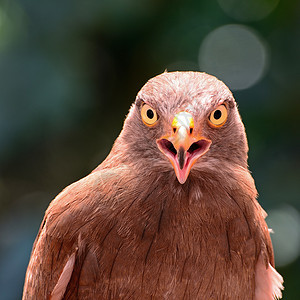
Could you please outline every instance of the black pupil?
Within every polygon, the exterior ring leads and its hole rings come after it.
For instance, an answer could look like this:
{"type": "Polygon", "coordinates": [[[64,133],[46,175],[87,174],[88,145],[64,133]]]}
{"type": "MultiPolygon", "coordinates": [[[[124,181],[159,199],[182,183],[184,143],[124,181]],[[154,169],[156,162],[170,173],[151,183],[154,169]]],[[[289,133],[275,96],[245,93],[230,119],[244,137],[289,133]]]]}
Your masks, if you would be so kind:
{"type": "Polygon", "coordinates": [[[216,120],[220,119],[222,114],[220,110],[216,110],[214,113],[214,117],[216,120]]]}
{"type": "Polygon", "coordinates": [[[147,116],[149,119],[153,119],[154,115],[154,112],[150,109],[148,109],[147,112],[147,116]]]}

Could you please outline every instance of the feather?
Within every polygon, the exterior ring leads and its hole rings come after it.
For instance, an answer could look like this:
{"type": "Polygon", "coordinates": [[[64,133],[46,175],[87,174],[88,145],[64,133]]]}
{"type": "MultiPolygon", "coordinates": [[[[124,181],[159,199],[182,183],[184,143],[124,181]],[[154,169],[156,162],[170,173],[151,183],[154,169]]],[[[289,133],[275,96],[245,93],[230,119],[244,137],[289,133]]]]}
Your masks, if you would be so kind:
{"type": "Polygon", "coordinates": [[[269,262],[266,267],[262,254],[260,254],[256,267],[255,280],[255,296],[254,300],[265,300],[282,299],[282,290],[284,289],[283,284],[283,279],[281,275],[274,269],[269,262]]]}
{"type": "Polygon", "coordinates": [[[210,299],[269,300],[281,297],[282,277],[273,269],[274,259],[270,235],[265,220],[266,214],[256,200],[257,192],[247,164],[248,146],[244,128],[231,92],[223,83],[212,76],[198,72],[165,72],[149,81],[140,91],[125,121],[124,126],[109,155],[91,174],[65,188],[49,205],[33,248],[25,279],[23,300],[42,299],[60,300],[64,299],[210,299]],[[228,109],[227,121],[218,127],[210,126],[208,117],[220,104],[228,109]],[[152,126],[148,126],[142,119],[141,109],[146,102],[160,116],[152,126]],[[184,128],[180,126],[181,139],[176,139],[173,125],[174,115],[190,115],[184,128]],[[185,174],[182,181],[176,179],[177,162],[179,171],[185,174]],[[162,138],[169,141],[168,147],[160,149],[162,138]],[[180,155],[175,155],[171,145],[176,148],[180,155]],[[208,146],[201,152],[203,144],[208,146]],[[181,145],[184,151],[179,151],[181,145]]]}
{"type": "Polygon", "coordinates": [[[74,268],[75,260],[75,253],[73,253],[69,258],[54,288],[51,294],[50,300],[61,300],[63,297],[66,290],[68,284],[71,278],[72,273],[74,268]]]}

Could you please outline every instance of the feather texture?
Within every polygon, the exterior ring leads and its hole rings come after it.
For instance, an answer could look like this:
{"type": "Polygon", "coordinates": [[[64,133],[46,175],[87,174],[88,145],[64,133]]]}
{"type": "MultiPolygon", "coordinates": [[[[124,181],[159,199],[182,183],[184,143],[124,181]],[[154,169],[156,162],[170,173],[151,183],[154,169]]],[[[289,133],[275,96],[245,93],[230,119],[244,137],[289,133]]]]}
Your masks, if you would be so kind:
{"type": "Polygon", "coordinates": [[[275,270],[273,252],[269,231],[264,219],[266,214],[256,200],[257,192],[247,165],[247,155],[248,147],[244,128],[231,92],[222,82],[207,74],[195,72],[177,72],[162,74],[150,80],[141,90],[125,121],[123,129],[108,156],[91,174],[65,188],[49,205],[33,248],[25,279],[23,300],[34,299],[208,299],[268,300],[281,297],[282,279],[275,270]],[[167,157],[158,149],[157,140],[172,134],[172,120],[179,111],[186,111],[193,117],[195,125],[190,135],[204,137],[211,142],[209,150],[195,162],[184,184],[178,182],[173,167],[167,157]],[[208,115],[221,103],[225,103],[229,113],[226,123],[220,128],[212,128],[208,123],[208,115]],[[141,103],[146,103],[154,109],[159,117],[157,124],[148,128],[141,119],[141,103]]]}
{"type": "Polygon", "coordinates": [[[283,279],[281,275],[274,269],[270,263],[265,264],[262,253],[259,257],[256,267],[255,280],[255,300],[270,300],[279,299],[282,297],[283,283],[283,279]]]}
{"type": "Polygon", "coordinates": [[[60,300],[62,299],[64,295],[68,284],[71,278],[72,273],[74,268],[75,260],[75,253],[73,253],[68,260],[65,266],[64,267],[62,272],[51,294],[50,300],[60,300]]]}

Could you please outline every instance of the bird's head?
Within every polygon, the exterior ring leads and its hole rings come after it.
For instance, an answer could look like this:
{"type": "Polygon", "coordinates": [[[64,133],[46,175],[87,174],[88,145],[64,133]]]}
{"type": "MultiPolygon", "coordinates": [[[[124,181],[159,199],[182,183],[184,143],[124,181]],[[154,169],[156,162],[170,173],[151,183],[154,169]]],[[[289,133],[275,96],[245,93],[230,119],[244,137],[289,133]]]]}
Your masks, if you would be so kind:
{"type": "Polygon", "coordinates": [[[203,170],[217,171],[228,164],[236,164],[243,167],[247,167],[247,154],[248,148],[244,129],[232,94],[225,84],[214,77],[204,73],[196,72],[166,72],[149,80],[140,91],[127,117],[121,134],[122,144],[126,144],[128,159],[143,162],[151,169],[157,169],[174,170],[178,180],[182,185],[186,182],[190,174],[203,170]]]}

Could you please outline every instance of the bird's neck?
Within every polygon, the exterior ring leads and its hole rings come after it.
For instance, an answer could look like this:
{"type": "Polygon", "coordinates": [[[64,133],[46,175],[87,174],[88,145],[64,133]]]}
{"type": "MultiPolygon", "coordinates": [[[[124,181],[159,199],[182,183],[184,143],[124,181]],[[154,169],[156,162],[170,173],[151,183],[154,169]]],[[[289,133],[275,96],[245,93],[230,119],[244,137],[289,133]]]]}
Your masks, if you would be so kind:
{"type": "MultiPolygon", "coordinates": [[[[187,180],[184,184],[180,184],[177,179],[173,170],[154,170],[140,167],[126,166],[126,181],[130,186],[128,190],[135,190],[135,195],[137,195],[136,204],[139,208],[138,211],[145,215],[150,219],[157,219],[162,210],[168,211],[176,217],[181,216],[184,209],[191,217],[204,218],[215,215],[216,211],[220,213],[219,218],[223,220],[223,215],[227,217],[232,214],[232,206],[236,209],[242,208],[246,210],[257,203],[256,198],[257,194],[253,179],[248,169],[238,166],[231,166],[229,170],[224,169],[222,173],[218,172],[218,177],[215,172],[207,171],[198,171],[192,172],[187,180]]],[[[122,188],[126,188],[126,183],[122,188]]],[[[128,195],[130,199],[133,196],[128,195]]]]}

